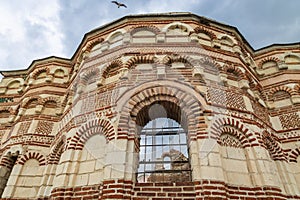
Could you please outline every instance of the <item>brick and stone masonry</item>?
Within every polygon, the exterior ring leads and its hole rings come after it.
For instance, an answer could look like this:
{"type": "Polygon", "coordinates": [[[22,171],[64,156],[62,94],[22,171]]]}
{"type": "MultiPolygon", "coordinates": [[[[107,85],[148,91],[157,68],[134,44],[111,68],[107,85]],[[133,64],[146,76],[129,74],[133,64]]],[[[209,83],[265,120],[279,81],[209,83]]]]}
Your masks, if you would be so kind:
{"type": "Polygon", "coordinates": [[[190,13],[163,13],[159,14],[129,15],[86,33],[72,58],[66,59],[53,56],[34,61],[27,69],[14,71],[2,71],[3,78],[0,84],[0,195],[2,199],[118,199],[145,200],[244,199],[300,199],[300,43],[272,45],[255,51],[237,28],[190,13]]]}

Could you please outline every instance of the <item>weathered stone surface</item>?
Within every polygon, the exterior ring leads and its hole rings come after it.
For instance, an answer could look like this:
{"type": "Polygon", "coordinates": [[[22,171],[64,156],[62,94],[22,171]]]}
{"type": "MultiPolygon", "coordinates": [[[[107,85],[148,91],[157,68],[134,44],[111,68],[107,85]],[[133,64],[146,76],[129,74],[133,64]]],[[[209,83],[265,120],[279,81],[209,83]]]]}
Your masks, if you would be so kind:
{"type": "MultiPolygon", "coordinates": [[[[3,78],[0,83],[0,197],[10,199],[153,199],[264,199],[300,199],[300,147],[300,112],[299,108],[300,86],[300,47],[293,44],[275,45],[254,51],[235,28],[188,13],[157,14],[130,16],[88,33],[70,60],[54,57],[37,60],[26,70],[2,72],[3,78]],[[174,120],[184,131],[183,135],[174,138],[177,133],[166,134],[161,131],[156,132],[150,141],[148,134],[141,138],[141,130],[156,118],[168,118],[174,120]]],[[[170,127],[170,123],[162,128],[170,127]]]]}

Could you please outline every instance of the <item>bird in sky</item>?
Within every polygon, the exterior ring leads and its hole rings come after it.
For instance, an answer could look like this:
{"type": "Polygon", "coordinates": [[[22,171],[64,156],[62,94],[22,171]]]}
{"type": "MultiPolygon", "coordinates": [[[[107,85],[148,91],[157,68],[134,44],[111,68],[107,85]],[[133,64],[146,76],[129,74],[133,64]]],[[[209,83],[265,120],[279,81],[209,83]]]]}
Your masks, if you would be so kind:
{"type": "Polygon", "coordinates": [[[123,7],[127,8],[128,7],[124,4],[116,1],[110,1],[113,3],[117,5],[119,7],[117,8],[123,7]]]}

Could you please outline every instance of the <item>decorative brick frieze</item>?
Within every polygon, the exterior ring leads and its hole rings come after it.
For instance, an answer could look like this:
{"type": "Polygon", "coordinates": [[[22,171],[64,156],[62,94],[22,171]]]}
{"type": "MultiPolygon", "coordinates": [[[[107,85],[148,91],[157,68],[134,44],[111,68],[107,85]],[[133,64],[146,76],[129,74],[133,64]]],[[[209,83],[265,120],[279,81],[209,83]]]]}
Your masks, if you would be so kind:
{"type": "Polygon", "coordinates": [[[255,101],[251,101],[253,110],[253,114],[261,120],[268,125],[270,125],[271,124],[270,119],[268,112],[268,109],[262,106],[262,105],[255,101]]]}
{"type": "Polygon", "coordinates": [[[23,135],[27,133],[28,133],[29,128],[31,124],[31,122],[29,121],[25,122],[23,122],[21,123],[17,133],[17,135],[23,135]]]}
{"type": "Polygon", "coordinates": [[[279,120],[280,118],[281,125],[283,129],[295,129],[299,128],[300,124],[300,119],[299,114],[298,114],[295,112],[291,113],[290,113],[279,115],[279,120]]]}
{"type": "Polygon", "coordinates": [[[236,93],[232,91],[222,90],[224,89],[214,88],[212,87],[208,89],[207,96],[207,100],[213,104],[219,105],[221,106],[225,106],[229,108],[234,108],[240,110],[246,110],[246,108],[245,103],[241,94],[236,93]]]}
{"type": "Polygon", "coordinates": [[[35,134],[44,135],[49,135],[53,132],[52,131],[54,124],[55,123],[51,122],[40,120],[38,123],[37,127],[35,131],[35,134]]]}

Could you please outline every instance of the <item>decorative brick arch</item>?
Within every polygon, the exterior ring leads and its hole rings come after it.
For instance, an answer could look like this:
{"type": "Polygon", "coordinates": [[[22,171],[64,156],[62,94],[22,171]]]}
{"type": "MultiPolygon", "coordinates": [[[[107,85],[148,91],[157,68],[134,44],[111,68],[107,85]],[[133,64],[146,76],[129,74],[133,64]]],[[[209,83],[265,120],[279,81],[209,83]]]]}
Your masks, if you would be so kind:
{"type": "Polygon", "coordinates": [[[52,96],[44,98],[41,100],[41,104],[44,105],[46,105],[44,104],[50,101],[54,102],[59,106],[60,105],[59,98],[57,97],[52,96]]]}
{"type": "Polygon", "coordinates": [[[148,118],[143,116],[143,109],[148,108],[152,105],[157,103],[164,106],[164,107],[168,113],[168,117],[178,120],[178,118],[184,118],[184,120],[178,122],[187,130],[189,139],[196,139],[197,134],[200,134],[206,130],[205,120],[201,117],[206,109],[206,103],[204,97],[200,96],[196,97],[188,92],[193,91],[199,95],[198,93],[191,88],[188,90],[183,89],[187,86],[179,87],[175,87],[180,84],[169,81],[155,83],[151,82],[146,84],[141,85],[129,91],[132,91],[124,94],[127,94],[123,96],[116,102],[120,102],[119,106],[120,118],[117,139],[122,139],[135,140],[138,145],[137,137],[138,139],[137,131],[137,127],[143,126],[147,122],[148,118]]]}
{"type": "Polygon", "coordinates": [[[105,79],[106,78],[108,77],[110,72],[114,69],[118,69],[122,67],[123,63],[120,59],[117,59],[113,61],[108,64],[103,70],[101,77],[105,79]]]}
{"type": "Polygon", "coordinates": [[[286,152],[283,151],[283,150],[278,143],[270,133],[266,131],[263,131],[262,135],[262,139],[263,143],[262,146],[268,150],[270,155],[273,160],[277,160],[286,161],[288,160],[288,156],[286,152]]]}
{"type": "Polygon", "coordinates": [[[211,127],[210,136],[213,139],[217,140],[218,143],[220,143],[220,138],[222,134],[227,134],[231,135],[240,141],[242,146],[245,148],[246,147],[255,146],[259,145],[257,139],[253,137],[253,133],[250,132],[248,128],[245,128],[243,124],[236,120],[232,118],[220,118],[215,120],[211,127]]]}
{"type": "Polygon", "coordinates": [[[213,59],[208,56],[204,56],[204,57],[200,59],[200,64],[204,65],[205,66],[209,66],[213,68],[218,71],[221,71],[222,69],[221,65],[218,63],[213,59]]]}
{"type": "Polygon", "coordinates": [[[168,30],[172,29],[174,27],[178,28],[188,33],[189,34],[191,32],[193,32],[193,29],[189,24],[180,22],[178,21],[170,23],[163,27],[162,32],[168,32],[168,30]]]}
{"type": "Polygon", "coordinates": [[[199,34],[197,33],[203,33],[208,36],[209,36],[211,40],[218,38],[217,37],[213,32],[206,29],[203,27],[199,26],[194,29],[195,33],[199,34]]]}
{"type": "Polygon", "coordinates": [[[12,85],[15,83],[19,83],[19,86],[21,86],[25,83],[24,82],[21,78],[21,80],[17,79],[16,79],[9,81],[7,84],[7,88],[11,88],[11,84],[12,85]]]}
{"type": "Polygon", "coordinates": [[[64,135],[53,147],[50,154],[48,155],[47,164],[58,164],[62,153],[65,151],[66,145],[66,138],[64,135]]]}
{"type": "Polygon", "coordinates": [[[278,64],[280,61],[280,59],[276,57],[268,57],[263,59],[258,63],[258,67],[261,68],[262,68],[263,64],[267,62],[273,61],[274,62],[278,65],[278,64]]]}
{"type": "Polygon", "coordinates": [[[153,25],[140,25],[142,26],[137,26],[133,27],[130,31],[130,34],[133,35],[138,32],[142,30],[146,30],[151,32],[155,34],[158,34],[160,32],[159,28],[153,25]]]}
{"type": "Polygon", "coordinates": [[[18,157],[17,164],[24,165],[26,161],[28,161],[30,159],[36,159],[39,163],[40,166],[42,166],[46,164],[46,160],[45,156],[37,152],[27,152],[27,153],[23,155],[19,158],[18,157]]]}
{"type": "Polygon", "coordinates": [[[62,106],[59,108],[65,108],[66,107],[68,102],[70,98],[72,98],[74,94],[73,90],[68,90],[65,95],[64,95],[60,105],[62,106]]]}
{"type": "Polygon", "coordinates": [[[94,38],[93,40],[89,41],[88,41],[86,45],[83,49],[84,52],[90,52],[94,46],[97,46],[95,45],[99,44],[105,40],[102,38],[94,38]]]}
{"type": "Polygon", "coordinates": [[[44,104],[42,103],[43,99],[39,96],[35,96],[27,98],[22,101],[21,108],[23,108],[27,107],[30,102],[36,99],[37,100],[39,105],[40,105],[44,104]]]}
{"type": "Polygon", "coordinates": [[[292,162],[297,162],[297,159],[300,155],[300,147],[297,148],[292,150],[289,154],[289,161],[292,162]]]}
{"type": "Polygon", "coordinates": [[[44,72],[46,72],[46,74],[49,74],[49,68],[48,67],[45,67],[38,69],[33,72],[32,74],[32,78],[35,79],[36,79],[38,75],[44,72]]]}
{"type": "Polygon", "coordinates": [[[6,154],[7,155],[4,155],[1,157],[0,166],[6,167],[12,169],[12,168],[15,163],[11,156],[10,156],[6,154]]]}
{"type": "Polygon", "coordinates": [[[300,94],[300,84],[298,84],[294,86],[294,89],[295,93],[300,94]]]}
{"type": "Polygon", "coordinates": [[[96,78],[99,77],[100,72],[99,68],[98,68],[92,67],[94,68],[89,69],[83,73],[81,77],[80,78],[80,82],[85,86],[87,85],[88,81],[96,78]]]}
{"type": "Polygon", "coordinates": [[[280,85],[282,86],[278,86],[276,87],[271,89],[269,93],[270,98],[274,98],[274,94],[277,92],[281,91],[286,92],[291,96],[296,92],[292,91],[294,90],[286,86],[280,85]]]}
{"type": "Polygon", "coordinates": [[[111,123],[108,120],[104,119],[96,119],[89,121],[81,126],[74,136],[72,137],[68,146],[67,145],[67,149],[69,149],[82,150],[87,140],[94,135],[99,134],[103,134],[106,138],[107,141],[114,139],[115,134],[115,130],[111,123]]]}
{"type": "Polygon", "coordinates": [[[130,69],[131,68],[136,64],[149,63],[156,63],[158,64],[159,62],[157,58],[153,55],[138,55],[140,56],[135,56],[131,58],[125,63],[124,68],[130,69]]]}
{"type": "Polygon", "coordinates": [[[245,74],[236,66],[232,65],[227,65],[223,66],[223,71],[226,73],[232,73],[240,79],[244,79],[246,80],[247,78],[245,74]]]}
{"type": "Polygon", "coordinates": [[[176,55],[172,54],[174,55],[168,55],[164,57],[162,63],[166,65],[169,65],[173,63],[174,62],[178,62],[185,63],[191,66],[193,66],[197,63],[196,62],[194,59],[187,55],[176,55]]]}
{"type": "Polygon", "coordinates": [[[16,112],[12,107],[6,106],[5,107],[1,107],[0,109],[0,113],[5,112],[9,113],[10,115],[14,115],[16,112]]]}

